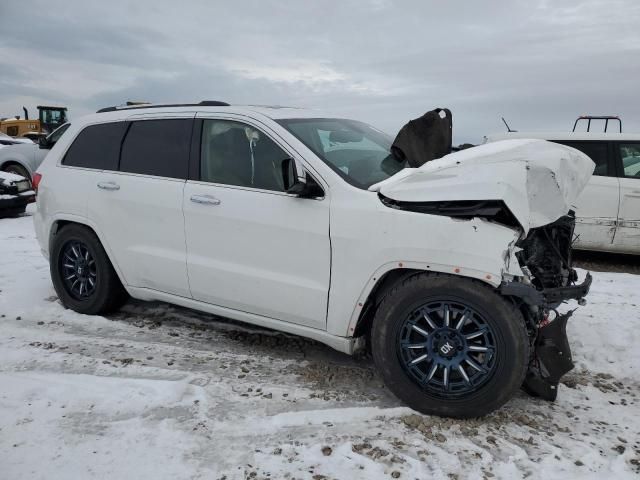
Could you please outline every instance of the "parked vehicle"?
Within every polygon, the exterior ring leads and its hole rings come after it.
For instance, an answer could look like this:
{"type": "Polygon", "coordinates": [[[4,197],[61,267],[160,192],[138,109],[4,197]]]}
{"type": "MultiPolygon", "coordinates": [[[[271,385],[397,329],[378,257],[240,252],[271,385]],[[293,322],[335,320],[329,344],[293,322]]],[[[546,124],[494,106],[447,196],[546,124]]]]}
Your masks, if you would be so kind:
{"type": "Polygon", "coordinates": [[[35,201],[35,193],[32,188],[31,182],[26,178],[10,173],[0,171],[0,218],[18,215],[25,212],[26,206],[35,201]]]}
{"type": "Polygon", "coordinates": [[[37,145],[26,139],[9,146],[0,150],[0,171],[10,172],[21,176],[31,180],[33,174],[51,148],[68,128],[70,124],[65,124],[49,135],[41,139],[37,145]]]}
{"type": "Polygon", "coordinates": [[[9,146],[19,144],[33,144],[33,141],[27,138],[17,138],[9,136],[0,132],[0,149],[9,146]]]}
{"type": "Polygon", "coordinates": [[[544,139],[578,149],[590,157],[596,164],[593,176],[578,199],[576,205],[576,232],[577,238],[574,248],[578,249],[633,254],[640,254],[640,134],[629,134],[621,133],[621,123],[618,132],[575,132],[577,121],[589,121],[589,131],[593,120],[604,120],[608,123],[619,119],[615,117],[593,117],[587,116],[578,118],[573,132],[562,133],[536,132],[510,132],[503,134],[488,136],[488,142],[499,141],[507,139],[526,138],[544,139]]]}
{"type": "Polygon", "coordinates": [[[24,116],[22,119],[18,116],[10,118],[4,118],[0,119],[0,132],[15,137],[25,137],[36,140],[49,134],[64,124],[68,122],[66,107],[44,106],[37,106],[38,112],[38,119],[29,119],[29,114],[27,109],[23,106],[24,116]]]}
{"type": "Polygon", "coordinates": [[[591,175],[594,163],[575,149],[535,140],[508,141],[458,152],[413,169],[390,159],[391,138],[366,124],[298,109],[230,106],[220,101],[189,105],[105,109],[75,122],[50,152],[34,177],[38,193],[35,229],[58,295],[65,307],[90,315],[116,310],[129,295],[140,300],[160,300],[315,339],[350,355],[368,341],[376,364],[390,390],[417,411],[459,417],[481,416],[501,406],[524,384],[531,393],[554,399],[559,378],[573,366],[564,328],[569,316],[552,313],[560,303],[571,298],[581,301],[590,288],[590,275],[580,285],[571,264],[570,245],[574,222],[570,206],[591,175]]]}

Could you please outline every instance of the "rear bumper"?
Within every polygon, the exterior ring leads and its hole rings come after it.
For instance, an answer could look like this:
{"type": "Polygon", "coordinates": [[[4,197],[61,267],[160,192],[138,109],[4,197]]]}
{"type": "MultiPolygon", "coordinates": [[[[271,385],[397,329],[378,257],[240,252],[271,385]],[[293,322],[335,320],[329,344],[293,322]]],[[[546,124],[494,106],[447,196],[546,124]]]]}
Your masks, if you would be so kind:
{"type": "Polygon", "coordinates": [[[520,298],[526,303],[533,306],[554,307],[567,300],[576,300],[580,302],[589,292],[592,282],[592,276],[588,272],[582,284],[538,290],[534,286],[518,282],[504,282],[499,288],[501,294],[520,298]]]}

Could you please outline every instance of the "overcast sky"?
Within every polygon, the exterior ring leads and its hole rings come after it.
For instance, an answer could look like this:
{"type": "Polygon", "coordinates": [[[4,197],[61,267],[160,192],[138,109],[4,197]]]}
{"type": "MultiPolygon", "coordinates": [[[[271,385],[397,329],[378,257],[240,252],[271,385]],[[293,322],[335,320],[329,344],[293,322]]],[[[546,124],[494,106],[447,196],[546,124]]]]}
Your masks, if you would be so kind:
{"type": "Polygon", "coordinates": [[[394,135],[406,121],[438,106],[451,108],[454,120],[454,142],[480,142],[483,135],[505,131],[499,117],[505,116],[513,128],[524,130],[569,130],[579,113],[621,114],[626,132],[640,131],[640,0],[410,1],[364,0],[310,1],[259,0],[209,1],[10,1],[0,0],[0,116],[21,114],[23,104],[35,113],[37,103],[68,105],[71,119],[128,100],[172,102],[218,99],[240,104],[275,104],[322,109],[366,121],[394,135]]]}

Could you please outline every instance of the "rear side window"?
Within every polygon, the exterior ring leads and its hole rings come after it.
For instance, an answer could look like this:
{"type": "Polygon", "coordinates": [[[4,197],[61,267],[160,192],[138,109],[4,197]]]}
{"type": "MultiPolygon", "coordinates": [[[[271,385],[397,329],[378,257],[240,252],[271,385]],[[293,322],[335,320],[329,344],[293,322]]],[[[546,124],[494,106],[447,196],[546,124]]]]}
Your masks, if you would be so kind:
{"type": "Polygon", "coordinates": [[[593,175],[604,176],[608,176],[612,175],[609,166],[608,144],[605,142],[585,142],[563,141],[558,141],[554,142],[575,148],[589,156],[596,165],[593,175]]]}
{"type": "MultiPolygon", "coordinates": [[[[120,146],[126,125],[124,122],[115,122],[89,126],[82,130],[73,142],[61,163],[64,165],[105,170],[117,170],[120,146]]],[[[60,131],[64,127],[60,127],[54,134],[60,131]]]]}
{"type": "Polygon", "coordinates": [[[191,139],[192,119],[164,119],[160,120],[148,120],[132,122],[123,143],[119,171],[182,179],[187,179],[188,165],[191,139]]]}

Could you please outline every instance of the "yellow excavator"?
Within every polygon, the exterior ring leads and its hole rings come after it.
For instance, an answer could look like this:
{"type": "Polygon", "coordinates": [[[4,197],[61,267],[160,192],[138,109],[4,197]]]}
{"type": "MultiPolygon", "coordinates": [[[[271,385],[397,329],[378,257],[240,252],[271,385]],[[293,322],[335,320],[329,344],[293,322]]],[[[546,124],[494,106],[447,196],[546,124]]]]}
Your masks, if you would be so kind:
{"type": "Polygon", "coordinates": [[[23,106],[24,116],[22,119],[18,116],[0,119],[0,132],[1,132],[13,137],[26,137],[35,140],[50,133],[60,126],[68,121],[67,116],[67,107],[45,106],[37,106],[38,112],[38,119],[29,119],[28,110],[23,106]]]}

